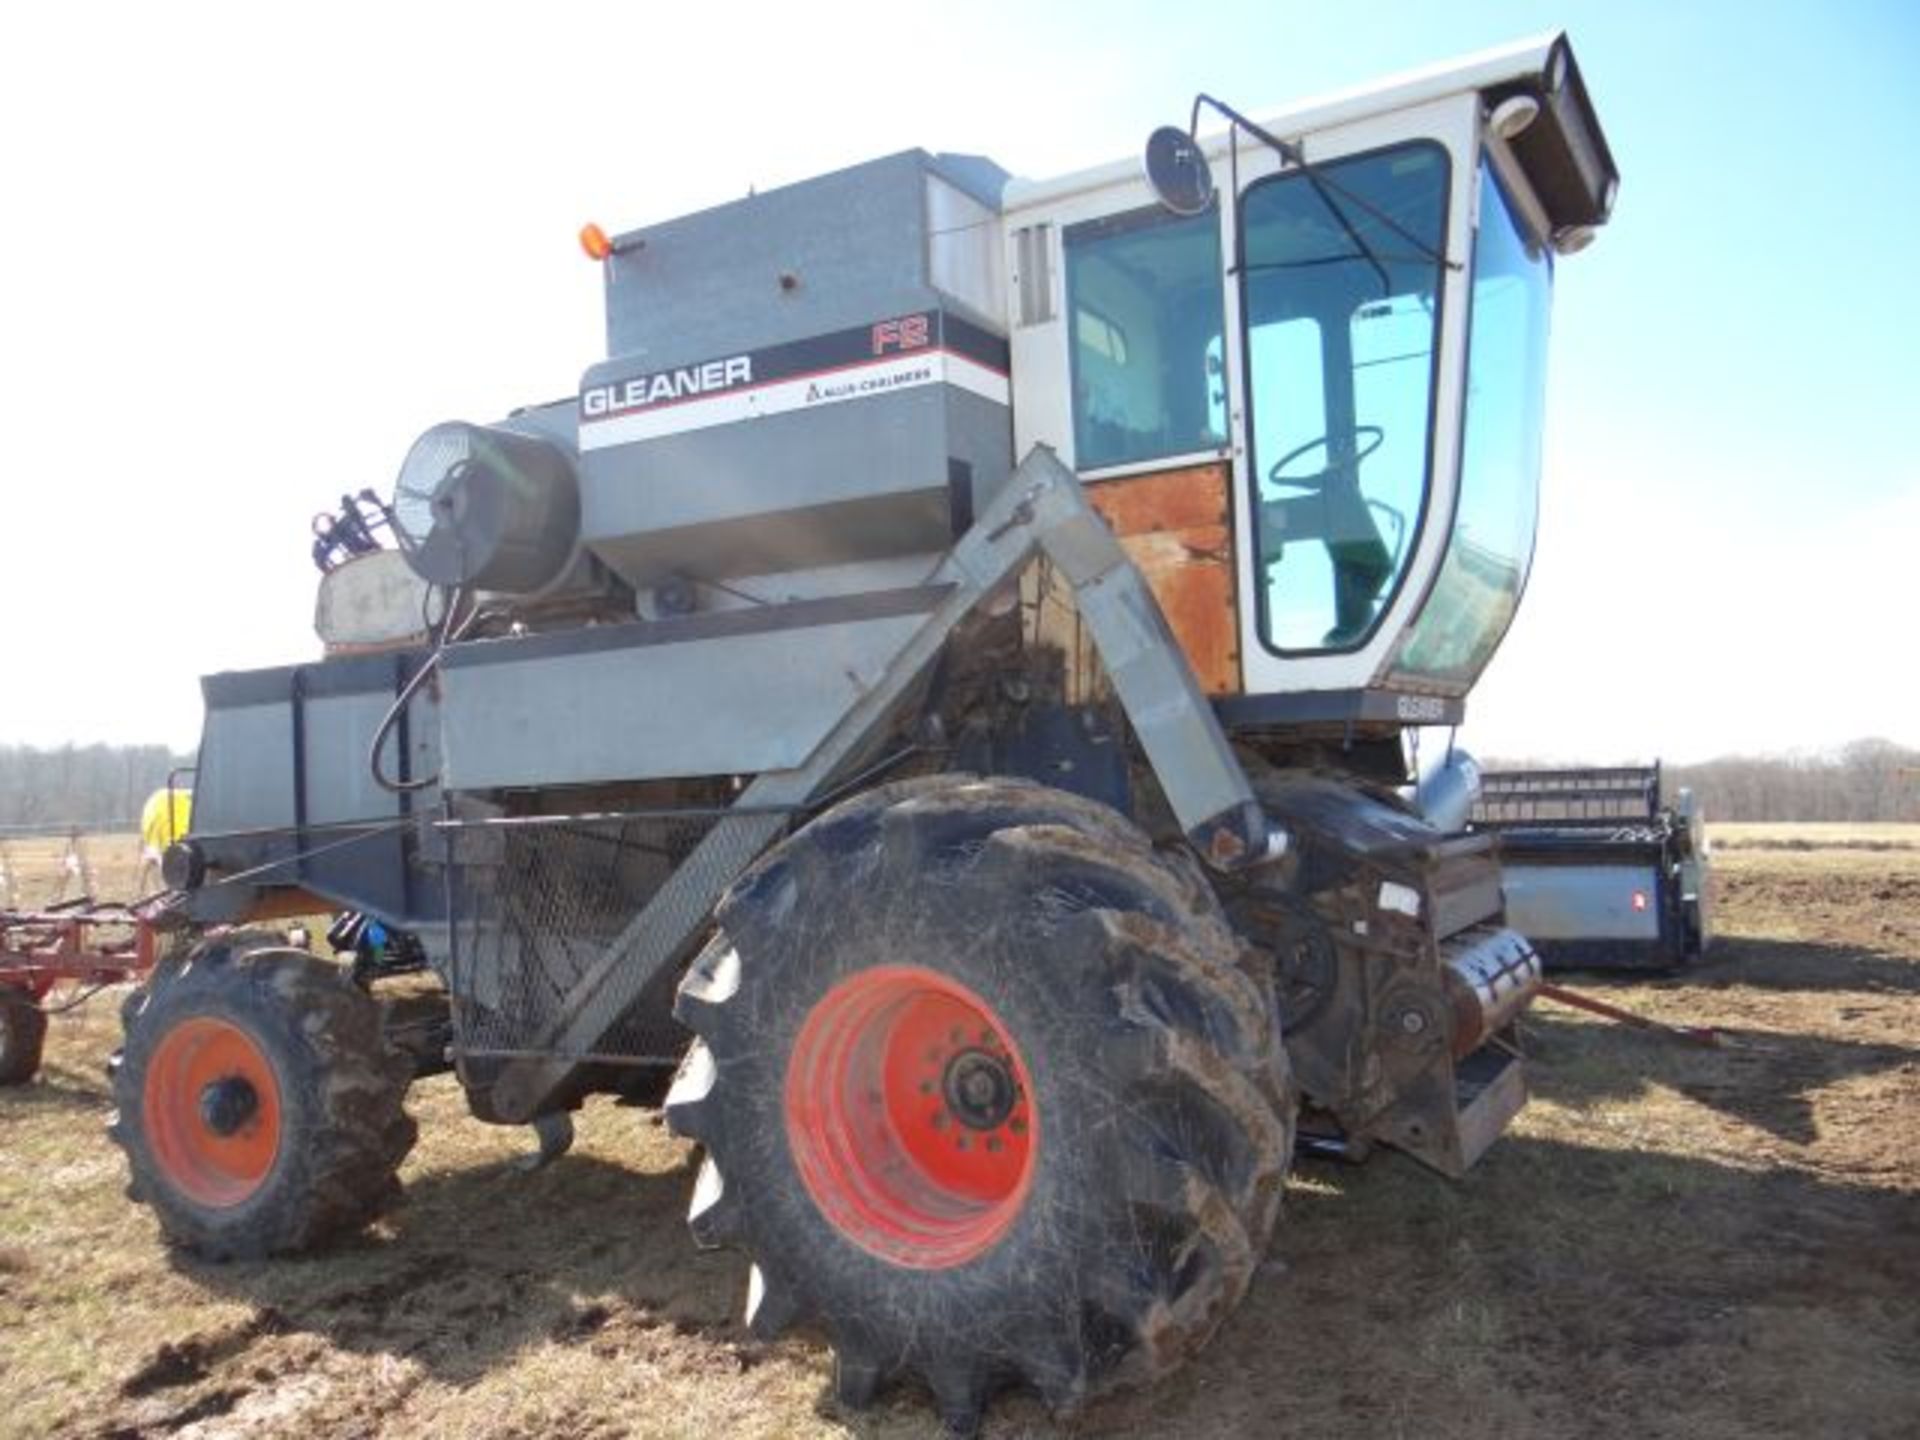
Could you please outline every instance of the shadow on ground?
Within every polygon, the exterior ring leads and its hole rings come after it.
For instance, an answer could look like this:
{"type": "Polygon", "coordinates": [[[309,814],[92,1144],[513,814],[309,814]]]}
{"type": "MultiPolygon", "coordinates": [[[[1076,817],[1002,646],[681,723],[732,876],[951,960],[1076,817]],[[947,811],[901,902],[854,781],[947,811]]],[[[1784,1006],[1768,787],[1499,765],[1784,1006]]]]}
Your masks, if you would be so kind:
{"type": "Polygon", "coordinates": [[[1532,1090],[1537,1096],[1576,1108],[1636,1100],[1662,1084],[1743,1124],[1794,1146],[1812,1146],[1820,1137],[1815,1121],[1815,1096],[1831,1084],[1854,1077],[1877,1075],[1920,1064],[1920,1049],[1894,1044],[1865,1043],[1722,1026],[1713,1027],[1722,1042],[1718,1048],[1701,1048],[1662,1034],[1600,1027],[1542,1015],[1528,1025],[1532,1090]]]}
{"type": "Polygon", "coordinates": [[[1734,935],[1717,937],[1706,956],[1677,971],[1557,968],[1549,973],[1549,980],[1582,989],[1606,990],[1637,987],[1725,989],[1737,987],[1800,994],[1873,992],[1920,995],[1920,964],[1893,949],[1734,935]]]}
{"type": "Polygon", "coordinates": [[[1680,977],[1687,983],[1715,989],[1734,987],[1800,993],[1875,992],[1920,995],[1920,963],[1894,950],[1869,945],[1859,946],[1779,940],[1737,935],[1718,941],[1699,964],[1680,977]]]}
{"type": "MultiPolygon", "coordinates": [[[[1629,989],[1660,996],[1659,1018],[1672,1024],[1710,1026],[1721,1041],[1715,1049],[1693,1045],[1668,1034],[1576,1020],[1556,1002],[1535,1005],[1526,1023],[1534,1093],[1574,1108],[1633,1100],[1662,1084],[1776,1139],[1804,1147],[1816,1142],[1815,1095],[1835,1083],[1920,1065],[1920,1049],[1893,1041],[1838,1038],[1832,1033],[1920,995],[1920,965],[1901,957],[1837,945],[1732,937],[1718,944],[1706,960],[1671,977],[1569,972],[1550,977],[1574,989],[1604,995],[1629,989]],[[1794,1008],[1804,1020],[1817,1012],[1823,1034],[1757,1028],[1726,1017],[1776,1019],[1777,1007],[1737,1003],[1732,990],[1788,991],[1800,997],[1833,997],[1794,1008]],[[1676,1010],[1669,996],[1685,995],[1692,1003],[1676,1010]]],[[[1627,1009],[1648,1010],[1627,1000],[1627,1009]]]]}
{"type": "Polygon", "coordinates": [[[569,1155],[532,1174],[506,1162],[415,1179],[388,1225],[312,1258],[218,1265],[175,1253],[174,1266],[207,1289],[252,1303],[275,1331],[311,1331],[346,1350],[411,1359],[450,1384],[471,1381],[532,1343],[585,1341],[618,1313],[638,1315],[647,1323],[726,1344],[745,1341],[745,1331],[733,1323],[746,1282],[744,1260],[695,1251],[683,1223],[691,1178],[684,1170],[648,1174],[588,1156],[569,1155]]]}

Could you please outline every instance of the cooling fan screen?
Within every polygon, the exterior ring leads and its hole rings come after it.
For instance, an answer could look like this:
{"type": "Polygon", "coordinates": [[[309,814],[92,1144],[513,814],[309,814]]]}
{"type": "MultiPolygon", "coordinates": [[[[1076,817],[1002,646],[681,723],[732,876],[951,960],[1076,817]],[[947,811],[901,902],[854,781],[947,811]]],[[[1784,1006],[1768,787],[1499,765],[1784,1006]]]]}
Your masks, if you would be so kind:
{"type": "Polygon", "coordinates": [[[422,434],[409,451],[396,480],[392,505],[394,527],[413,571],[431,583],[518,594],[531,594],[557,579],[567,567],[579,537],[580,506],[572,453],[549,437],[498,427],[445,421],[422,434]]]}
{"type": "Polygon", "coordinates": [[[396,482],[392,505],[394,524],[403,548],[411,551],[423,548],[436,527],[445,521],[455,486],[449,480],[473,462],[474,450],[471,428],[464,425],[439,425],[423,434],[410,450],[396,482]]]}

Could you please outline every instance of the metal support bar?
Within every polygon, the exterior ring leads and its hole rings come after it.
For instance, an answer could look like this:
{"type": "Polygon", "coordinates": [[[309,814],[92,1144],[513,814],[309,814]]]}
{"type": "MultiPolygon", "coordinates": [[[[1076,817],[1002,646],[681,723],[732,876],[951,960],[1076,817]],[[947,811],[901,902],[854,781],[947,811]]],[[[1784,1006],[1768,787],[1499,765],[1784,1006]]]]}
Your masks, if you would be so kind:
{"type": "Polygon", "coordinates": [[[496,1114],[509,1121],[531,1118],[566,1080],[578,1056],[593,1052],[665,965],[684,952],[729,886],[780,833],[790,811],[816,798],[885,724],[958,626],[981,602],[1043,552],[1068,580],[1118,695],[1184,829],[1208,862],[1227,869],[1276,856],[1285,849],[1285,833],[1270,828],[1221,727],[1137,567],[1086,500],[1077,477],[1046,447],[1035,447],[971,529],[954,545],[932,580],[951,587],[915,634],[852,704],[801,767],[760,775],[738,798],[739,815],[724,816],[573,986],[554,1025],[535,1047],[550,1057],[517,1061],[503,1070],[492,1092],[496,1114]]]}
{"type": "MultiPolygon", "coordinates": [[[[1269,824],[1207,698],[1143,576],[1104,521],[1087,502],[1077,479],[1049,450],[1035,448],[1014,478],[1044,475],[1045,483],[1036,482],[1034,549],[1045,553],[1072,585],[1077,606],[1130,721],[1190,843],[1215,868],[1230,870],[1279,856],[1286,848],[1286,833],[1269,824]]],[[[1034,551],[1030,550],[1013,563],[1016,570],[1034,551]]]]}

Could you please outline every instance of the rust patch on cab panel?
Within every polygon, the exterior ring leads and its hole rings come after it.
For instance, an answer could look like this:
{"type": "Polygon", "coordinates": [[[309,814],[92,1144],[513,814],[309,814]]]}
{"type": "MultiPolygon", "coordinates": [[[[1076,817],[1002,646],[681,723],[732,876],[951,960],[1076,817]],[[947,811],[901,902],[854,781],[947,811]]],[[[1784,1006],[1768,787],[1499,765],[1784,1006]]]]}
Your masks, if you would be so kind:
{"type": "Polygon", "coordinates": [[[1240,694],[1241,682],[1228,465],[1220,463],[1093,482],[1084,487],[1088,500],[1109,524],[1141,570],[1205,692],[1212,695],[1240,694]]]}

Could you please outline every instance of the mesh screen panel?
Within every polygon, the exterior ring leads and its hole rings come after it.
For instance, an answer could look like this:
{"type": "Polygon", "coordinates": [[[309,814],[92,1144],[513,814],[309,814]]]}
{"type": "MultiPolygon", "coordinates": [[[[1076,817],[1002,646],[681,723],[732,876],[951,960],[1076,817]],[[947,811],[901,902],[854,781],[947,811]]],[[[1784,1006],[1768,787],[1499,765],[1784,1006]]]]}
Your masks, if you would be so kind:
{"type": "Polygon", "coordinates": [[[572,818],[561,822],[457,822],[445,827],[452,870],[452,985],[457,1048],[469,1055],[555,1054],[574,1059],[674,1062],[686,1043],[670,1015],[673,993],[686,957],[708,927],[710,891],[687,881],[725,886],[786,826],[786,815],[765,813],[671,812],[656,814],[572,818]],[[583,1002],[576,989],[590,972],[607,967],[635,981],[648,965],[656,969],[629,1001],[603,989],[583,1002]],[[556,1047],[563,1030],[583,1011],[597,1040],[556,1047]]]}

